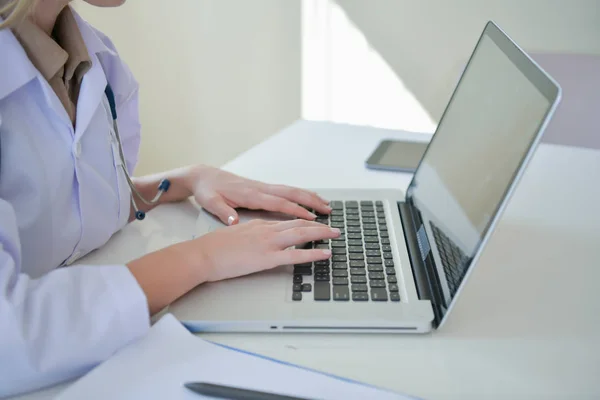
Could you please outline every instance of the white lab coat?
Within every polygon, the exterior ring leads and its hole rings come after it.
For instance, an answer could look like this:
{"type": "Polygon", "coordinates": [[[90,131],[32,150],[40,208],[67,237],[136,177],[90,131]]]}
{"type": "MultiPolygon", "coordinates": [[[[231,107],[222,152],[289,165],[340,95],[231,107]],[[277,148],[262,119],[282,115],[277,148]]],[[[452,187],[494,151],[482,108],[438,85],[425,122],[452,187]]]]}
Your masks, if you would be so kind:
{"type": "Polygon", "coordinates": [[[135,166],[139,146],[138,87],[130,71],[119,57],[112,42],[75,15],[92,60],[92,67],[83,79],[77,110],[77,125],[74,129],[65,110],[47,82],[32,64],[10,29],[0,31],[0,375],[0,397],[33,390],[79,376],[146,332],[149,326],[149,313],[145,295],[125,265],[88,266],[76,264],[80,257],[101,246],[128,221],[130,209],[130,191],[118,167],[120,160],[110,139],[111,121],[104,92],[108,78],[116,97],[119,127],[129,171],[135,166]]]}

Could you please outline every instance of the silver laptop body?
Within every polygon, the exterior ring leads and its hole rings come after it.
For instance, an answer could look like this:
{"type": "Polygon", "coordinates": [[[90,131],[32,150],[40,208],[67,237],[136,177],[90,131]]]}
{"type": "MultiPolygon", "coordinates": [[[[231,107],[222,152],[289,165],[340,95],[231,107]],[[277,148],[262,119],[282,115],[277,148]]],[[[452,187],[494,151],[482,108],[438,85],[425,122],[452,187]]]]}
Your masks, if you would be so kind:
{"type": "MultiPolygon", "coordinates": [[[[226,281],[201,285],[171,305],[169,310],[192,331],[234,332],[395,332],[420,333],[439,328],[447,318],[499,219],[560,99],[560,87],[493,22],[488,21],[406,193],[396,190],[317,190],[321,195],[331,200],[335,207],[331,217],[321,216],[319,221],[344,229],[344,239],[309,245],[333,247],[334,255],[330,261],[316,265],[282,266],[276,269],[226,281]]],[[[198,218],[198,235],[224,227],[212,216],[203,212],[198,218]]],[[[282,219],[271,213],[241,212],[242,223],[253,218],[282,219]]]]}

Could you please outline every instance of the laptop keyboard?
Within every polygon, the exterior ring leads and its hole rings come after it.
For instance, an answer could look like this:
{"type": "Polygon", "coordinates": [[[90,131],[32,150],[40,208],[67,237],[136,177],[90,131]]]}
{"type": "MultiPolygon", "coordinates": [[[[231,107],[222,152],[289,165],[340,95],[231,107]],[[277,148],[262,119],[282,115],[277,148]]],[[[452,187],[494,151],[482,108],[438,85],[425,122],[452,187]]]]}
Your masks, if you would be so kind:
{"type": "Polygon", "coordinates": [[[307,297],[319,301],[353,301],[360,302],[373,301],[377,302],[400,301],[399,290],[388,232],[385,212],[382,202],[362,201],[333,201],[329,204],[333,210],[331,215],[318,214],[317,222],[341,229],[342,235],[336,239],[311,242],[299,247],[305,248],[332,249],[332,259],[294,265],[292,301],[301,301],[307,297]]]}
{"type": "Polygon", "coordinates": [[[430,220],[430,224],[439,253],[449,288],[451,297],[453,297],[457,290],[466,272],[468,258],[460,248],[432,222],[430,220]]]}

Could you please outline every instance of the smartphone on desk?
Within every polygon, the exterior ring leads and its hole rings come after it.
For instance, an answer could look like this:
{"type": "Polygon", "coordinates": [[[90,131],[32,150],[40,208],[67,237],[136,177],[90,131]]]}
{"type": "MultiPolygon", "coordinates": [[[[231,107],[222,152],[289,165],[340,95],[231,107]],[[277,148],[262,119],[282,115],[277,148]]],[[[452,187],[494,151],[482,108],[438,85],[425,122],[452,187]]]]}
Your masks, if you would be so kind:
{"type": "Polygon", "coordinates": [[[423,156],[428,145],[428,142],[403,141],[399,140],[383,140],[369,157],[366,162],[366,167],[372,169],[395,171],[414,173],[420,161],[423,156]]]}

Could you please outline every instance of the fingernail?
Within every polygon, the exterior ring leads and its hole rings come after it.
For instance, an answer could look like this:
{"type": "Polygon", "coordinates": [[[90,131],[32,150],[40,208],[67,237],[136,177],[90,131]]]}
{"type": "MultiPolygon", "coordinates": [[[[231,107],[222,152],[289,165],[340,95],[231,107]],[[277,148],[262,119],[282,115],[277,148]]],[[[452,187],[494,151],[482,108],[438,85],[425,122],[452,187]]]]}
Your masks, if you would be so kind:
{"type": "Polygon", "coordinates": [[[329,256],[331,256],[332,253],[330,249],[325,249],[323,250],[322,250],[324,255],[329,256]]]}
{"type": "Polygon", "coordinates": [[[232,225],[234,223],[235,219],[235,217],[233,216],[229,216],[228,221],[228,225],[232,225]]]}
{"type": "Polygon", "coordinates": [[[335,234],[340,234],[340,229],[338,228],[331,228],[331,231],[335,234]]]}
{"type": "Polygon", "coordinates": [[[318,217],[313,213],[309,213],[312,219],[316,219],[318,217]]]}
{"type": "Polygon", "coordinates": [[[329,206],[327,206],[326,209],[331,212],[332,210],[333,209],[329,206]]]}

